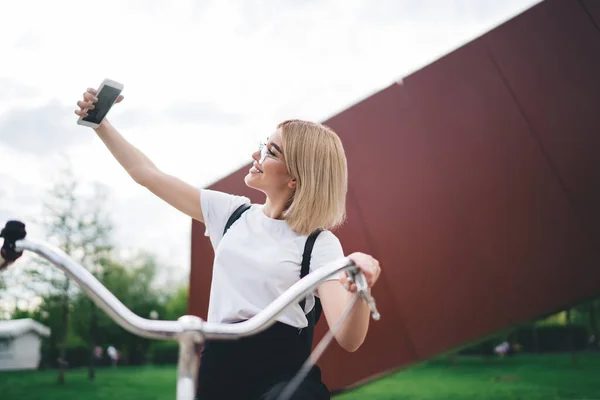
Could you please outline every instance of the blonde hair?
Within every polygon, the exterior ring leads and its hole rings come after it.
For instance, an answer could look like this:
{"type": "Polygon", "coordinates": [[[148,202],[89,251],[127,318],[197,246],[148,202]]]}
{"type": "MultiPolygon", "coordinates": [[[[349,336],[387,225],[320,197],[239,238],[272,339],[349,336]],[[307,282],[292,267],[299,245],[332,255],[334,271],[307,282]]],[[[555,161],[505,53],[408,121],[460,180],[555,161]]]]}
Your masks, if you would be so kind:
{"type": "Polygon", "coordinates": [[[288,120],[281,123],[276,127],[281,130],[283,153],[289,174],[296,180],[296,189],[283,216],[293,230],[301,234],[306,235],[319,228],[324,229],[333,229],[339,226],[344,222],[346,215],[347,173],[347,163],[345,153],[340,139],[334,131],[325,125],[301,120],[288,120]]]}

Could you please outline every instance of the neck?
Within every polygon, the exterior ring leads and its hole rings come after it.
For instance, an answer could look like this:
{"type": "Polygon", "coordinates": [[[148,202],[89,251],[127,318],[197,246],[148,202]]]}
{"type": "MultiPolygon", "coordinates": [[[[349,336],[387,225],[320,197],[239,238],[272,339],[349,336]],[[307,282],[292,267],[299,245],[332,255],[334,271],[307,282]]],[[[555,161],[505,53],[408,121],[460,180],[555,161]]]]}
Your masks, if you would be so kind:
{"type": "Polygon", "coordinates": [[[270,218],[275,219],[282,219],[282,215],[286,208],[286,204],[293,193],[286,192],[275,196],[269,196],[268,194],[265,203],[263,206],[263,213],[270,218]]]}

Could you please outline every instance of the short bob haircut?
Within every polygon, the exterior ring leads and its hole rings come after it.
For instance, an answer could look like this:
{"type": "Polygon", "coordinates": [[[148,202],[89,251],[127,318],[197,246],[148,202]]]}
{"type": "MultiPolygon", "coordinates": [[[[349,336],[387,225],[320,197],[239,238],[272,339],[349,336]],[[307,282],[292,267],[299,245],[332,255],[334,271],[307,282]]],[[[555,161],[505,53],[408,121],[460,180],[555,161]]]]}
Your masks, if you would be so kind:
{"type": "Polygon", "coordinates": [[[346,218],[346,201],[348,174],[346,156],[340,138],[332,129],[322,124],[300,120],[286,120],[277,126],[282,136],[283,153],[289,174],[296,180],[296,188],[282,216],[293,230],[303,235],[307,235],[319,228],[332,230],[340,226],[346,218]]]}

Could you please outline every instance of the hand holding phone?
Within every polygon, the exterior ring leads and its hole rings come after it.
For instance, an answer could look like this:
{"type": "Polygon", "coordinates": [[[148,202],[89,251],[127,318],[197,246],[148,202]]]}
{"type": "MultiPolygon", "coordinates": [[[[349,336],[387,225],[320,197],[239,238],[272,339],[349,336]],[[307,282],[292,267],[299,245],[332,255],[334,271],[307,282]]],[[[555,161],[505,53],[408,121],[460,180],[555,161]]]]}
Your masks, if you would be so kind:
{"type": "Polygon", "coordinates": [[[86,126],[94,128],[98,128],[114,104],[119,102],[124,98],[121,94],[124,86],[122,84],[110,79],[105,79],[98,89],[88,89],[83,96],[83,101],[78,101],[77,104],[81,109],[74,112],[81,117],[77,122],[80,125],[86,126]]]}

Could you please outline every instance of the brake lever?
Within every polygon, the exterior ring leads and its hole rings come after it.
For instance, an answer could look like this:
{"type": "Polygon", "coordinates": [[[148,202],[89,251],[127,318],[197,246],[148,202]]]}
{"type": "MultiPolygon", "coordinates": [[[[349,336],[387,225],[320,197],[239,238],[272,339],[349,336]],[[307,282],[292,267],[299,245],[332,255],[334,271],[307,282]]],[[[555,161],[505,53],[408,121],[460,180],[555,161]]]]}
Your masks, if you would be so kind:
{"type": "Polygon", "coordinates": [[[377,309],[375,299],[369,292],[368,284],[366,279],[364,275],[359,268],[348,270],[348,281],[351,283],[355,283],[357,287],[357,291],[359,294],[362,300],[366,302],[371,312],[372,318],[377,321],[381,318],[381,316],[377,309]]]}

